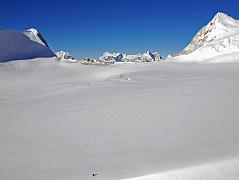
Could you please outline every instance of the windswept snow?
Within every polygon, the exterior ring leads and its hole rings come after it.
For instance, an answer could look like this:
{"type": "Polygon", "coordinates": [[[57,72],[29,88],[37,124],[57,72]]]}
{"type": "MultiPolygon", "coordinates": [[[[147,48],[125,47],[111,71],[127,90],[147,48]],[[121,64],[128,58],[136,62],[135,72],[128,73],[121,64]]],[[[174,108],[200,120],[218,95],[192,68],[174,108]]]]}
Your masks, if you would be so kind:
{"type": "Polygon", "coordinates": [[[238,179],[239,155],[238,111],[239,101],[238,90],[239,64],[211,64],[169,63],[161,62],[130,64],[116,64],[108,66],[86,66],[79,64],[62,63],[54,59],[38,59],[27,61],[15,61],[0,64],[0,179],[9,180],[21,179],[28,180],[40,180],[44,179],[59,180],[87,180],[96,179],[100,180],[127,179],[141,176],[140,180],[152,180],[156,179],[171,180],[219,180],[223,179],[234,180],[238,179]],[[149,174],[156,174],[152,176],[141,177],[149,174]],[[97,174],[94,178],[91,174],[97,174]]]}

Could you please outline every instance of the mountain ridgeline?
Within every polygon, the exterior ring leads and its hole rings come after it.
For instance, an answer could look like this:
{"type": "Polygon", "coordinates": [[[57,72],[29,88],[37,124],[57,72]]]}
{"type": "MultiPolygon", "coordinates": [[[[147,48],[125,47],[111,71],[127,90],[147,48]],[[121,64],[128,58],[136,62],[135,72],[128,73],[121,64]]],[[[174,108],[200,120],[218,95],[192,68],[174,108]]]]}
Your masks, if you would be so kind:
{"type": "MultiPolygon", "coordinates": [[[[181,51],[178,55],[173,57],[169,56],[165,60],[184,61],[203,61],[218,57],[219,61],[232,61],[239,60],[239,21],[223,13],[218,12],[213,19],[197,33],[187,47],[181,51]],[[220,57],[227,55],[227,60],[220,59],[220,57]]],[[[60,59],[66,60],[70,62],[75,62],[80,61],[75,58],[69,53],[62,51],[56,53],[53,53],[43,35],[33,28],[32,28],[22,32],[5,29],[0,29],[0,62],[4,62],[16,60],[23,60],[43,57],[47,58],[56,56],[60,59]]],[[[132,54],[134,55],[127,54],[106,52],[97,59],[85,58],[84,60],[88,64],[92,62],[148,62],[159,61],[165,59],[157,52],[153,53],[147,50],[144,54],[132,54]]]]}

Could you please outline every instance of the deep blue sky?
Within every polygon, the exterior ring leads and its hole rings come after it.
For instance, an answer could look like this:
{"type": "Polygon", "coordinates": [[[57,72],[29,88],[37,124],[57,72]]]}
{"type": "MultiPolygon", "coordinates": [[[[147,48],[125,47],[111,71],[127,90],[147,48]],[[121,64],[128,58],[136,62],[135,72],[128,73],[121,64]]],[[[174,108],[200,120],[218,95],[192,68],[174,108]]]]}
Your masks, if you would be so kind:
{"type": "Polygon", "coordinates": [[[158,51],[165,55],[169,53],[173,54],[179,51],[187,45],[194,34],[214,16],[218,11],[227,13],[235,18],[239,19],[239,0],[69,0],[65,1],[35,0],[1,0],[0,20],[2,28],[7,28],[19,30],[24,30],[33,27],[38,29],[47,40],[49,44],[54,51],[61,50],[70,51],[75,57],[96,57],[105,51],[119,51],[123,53],[134,53],[143,52],[147,50],[154,51],[158,51]]]}

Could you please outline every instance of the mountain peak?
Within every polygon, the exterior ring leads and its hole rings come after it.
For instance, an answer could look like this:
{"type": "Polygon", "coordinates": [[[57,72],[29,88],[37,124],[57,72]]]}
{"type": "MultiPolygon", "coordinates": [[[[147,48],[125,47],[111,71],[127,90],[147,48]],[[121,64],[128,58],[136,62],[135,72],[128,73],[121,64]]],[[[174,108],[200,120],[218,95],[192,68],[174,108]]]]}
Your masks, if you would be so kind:
{"type": "Polygon", "coordinates": [[[6,62],[14,60],[20,60],[37,58],[42,57],[52,57],[56,56],[54,54],[49,47],[45,44],[43,42],[40,38],[40,36],[43,40],[43,36],[35,35],[36,31],[30,30],[32,31],[25,31],[23,32],[12,30],[5,29],[0,31],[0,50],[1,48],[0,57],[0,62],[6,62]]]}
{"type": "Polygon", "coordinates": [[[220,12],[218,12],[211,21],[213,23],[228,22],[229,20],[229,23],[232,19],[233,21],[233,18],[224,13],[220,12]]]}
{"type": "Polygon", "coordinates": [[[239,27],[239,21],[231,17],[224,13],[220,12],[218,12],[209,23],[205,26],[196,34],[191,42],[179,55],[186,55],[198,49],[203,46],[225,38],[236,33],[238,33],[239,27]]]}
{"type": "Polygon", "coordinates": [[[46,41],[42,35],[38,30],[34,28],[31,28],[27,30],[26,29],[25,33],[30,39],[39,43],[49,48],[47,41],[46,41]]]}
{"type": "Polygon", "coordinates": [[[215,16],[214,19],[216,17],[217,18],[224,17],[228,17],[228,15],[222,12],[218,12],[215,16]]]}
{"type": "Polygon", "coordinates": [[[29,32],[30,32],[34,34],[34,35],[38,35],[39,34],[38,30],[34,28],[31,28],[26,31],[29,32]]]}

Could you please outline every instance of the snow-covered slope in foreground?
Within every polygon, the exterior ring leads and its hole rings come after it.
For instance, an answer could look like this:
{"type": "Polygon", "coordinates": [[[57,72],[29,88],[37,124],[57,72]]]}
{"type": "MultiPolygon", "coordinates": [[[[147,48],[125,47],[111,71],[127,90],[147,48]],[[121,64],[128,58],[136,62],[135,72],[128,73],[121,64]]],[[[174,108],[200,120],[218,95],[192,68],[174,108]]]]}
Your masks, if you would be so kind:
{"type": "Polygon", "coordinates": [[[52,57],[56,55],[50,50],[46,41],[40,33],[35,29],[32,28],[24,32],[21,32],[12,30],[4,29],[0,29],[0,62],[3,62],[15,60],[28,59],[43,57],[52,57]]]}
{"type": "Polygon", "coordinates": [[[206,180],[204,179],[211,180],[238,180],[239,176],[239,158],[236,159],[223,161],[222,161],[214,163],[210,163],[203,165],[180,169],[167,172],[159,173],[161,174],[155,174],[136,178],[124,179],[127,180],[206,180]]]}
{"type": "Polygon", "coordinates": [[[160,174],[158,179],[169,180],[192,180],[196,179],[205,180],[220,179],[233,180],[238,179],[239,133],[239,116],[238,112],[239,102],[238,90],[239,86],[239,64],[199,64],[155,62],[151,63],[127,64],[116,64],[108,66],[86,66],[79,64],[61,63],[52,59],[46,60],[16,61],[0,64],[0,179],[9,180],[21,179],[28,180],[111,180],[124,179],[152,174],[160,174]],[[166,179],[160,177],[171,177],[166,179]],[[98,175],[93,177],[93,173],[98,175]]]}
{"type": "Polygon", "coordinates": [[[180,54],[177,60],[186,61],[200,61],[211,60],[209,61],[217,60],[218,63],[218,59],[214,59],[214,57],[228,55],[228,58],[224,58],[224,60],[231,61],[239,61],[239,21],[234,19],[231,17],[223,13],[217,13],[213,19],[204,27],[196,34],[192,41],[180,54]],[[232,53],[236,53],[236,55],[231,56],[232,53]]]}

